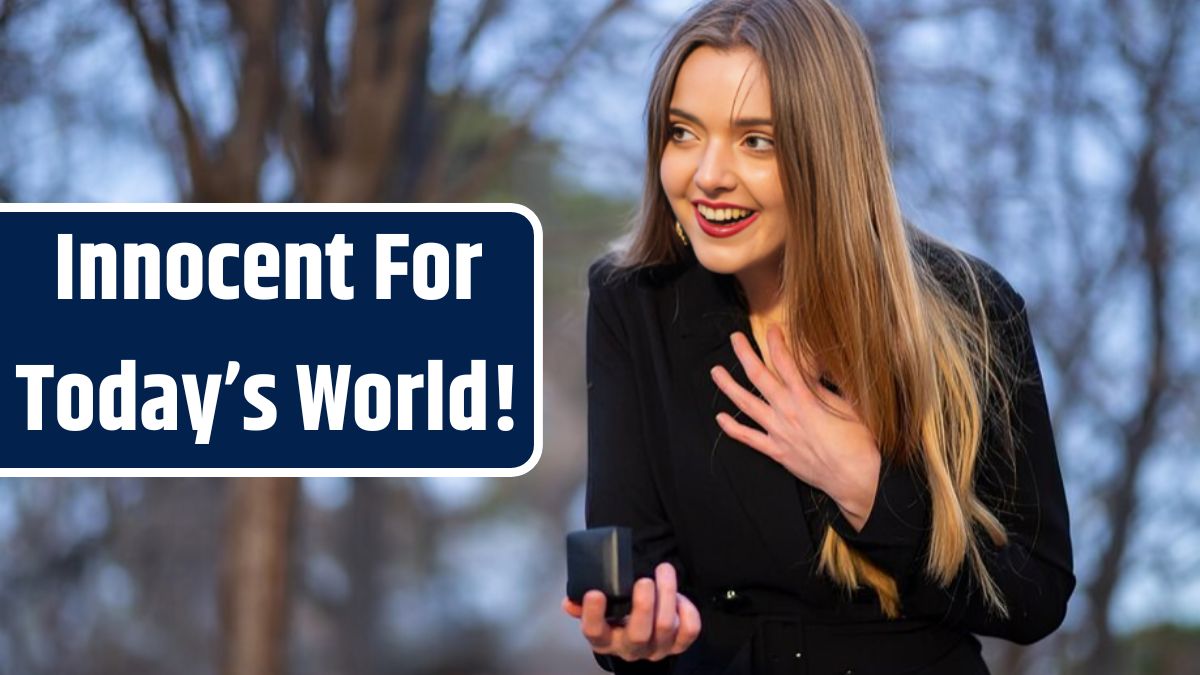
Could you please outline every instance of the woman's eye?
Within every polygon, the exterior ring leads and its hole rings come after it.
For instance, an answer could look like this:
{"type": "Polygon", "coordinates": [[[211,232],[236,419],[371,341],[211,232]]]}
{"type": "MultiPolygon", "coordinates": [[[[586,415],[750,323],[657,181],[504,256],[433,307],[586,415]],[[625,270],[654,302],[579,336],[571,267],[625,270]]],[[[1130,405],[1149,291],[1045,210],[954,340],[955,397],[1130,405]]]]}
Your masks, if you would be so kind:
{"type": "Polygon", "coordinates": [[[694,137],[689,130],[681,126],[673,125],[670,130],[670,136],[673,141],[685,141],[694,137]]]}
{"type": "Polygon", "coordinates": [[[774,141],[764,136],[751,136],[746,139],[746,143],[751,150],[756,151],[768,151],[774,148],[774,141]]]}

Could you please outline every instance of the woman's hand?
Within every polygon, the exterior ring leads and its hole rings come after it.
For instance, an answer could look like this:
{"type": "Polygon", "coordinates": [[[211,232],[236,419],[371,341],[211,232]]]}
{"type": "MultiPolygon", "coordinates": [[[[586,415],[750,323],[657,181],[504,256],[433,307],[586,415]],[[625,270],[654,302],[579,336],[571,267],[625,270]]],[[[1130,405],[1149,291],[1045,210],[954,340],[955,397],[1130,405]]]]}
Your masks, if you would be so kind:
{"type": "Polygon", "coordinates": [[[581,631],[596,653],[613,655],[628,661],[644,659],[658,661],[668,656],[684,652],[699,635],[701,624],[699,611],[689,599],[677,592],[676,574],[672,564],[663,562],[656,567],[656,579],[643,578],[634,583],[631,613],[623,626],[610,626],[604,618],[606,598],[603,592],[597,590],[587,591],[581,606],[564,597],[562,605],[565,612],[581,621],[581,631]]]}
{"type": "Polygon", "coordinates": [[[849,402],[817,385],[815,396],[805,381],[817,382],[821,373],[810,360],[795,363],[778,326],[771,326],[767,333],[769,357],[778,375],[772,373],[758,357],[745,335],[736,331],[731,337],[734,349],[750,380],[766,400],[742,388],[722,366],[712,368],[712,375],[716,383],[738,408],[757,422],[765,432],[745,426],[726,413],[719,413],[716,418],[719,425],[729,436],[759,451],[779,463],[798,478],[823,491],[836,501],[850,523],[857,529],[861,529],[872,509],[879,476],[881,457],[874,437],[849,402]],[[818,400],[818,394],[837,414],[827,411],[818,400]]]}

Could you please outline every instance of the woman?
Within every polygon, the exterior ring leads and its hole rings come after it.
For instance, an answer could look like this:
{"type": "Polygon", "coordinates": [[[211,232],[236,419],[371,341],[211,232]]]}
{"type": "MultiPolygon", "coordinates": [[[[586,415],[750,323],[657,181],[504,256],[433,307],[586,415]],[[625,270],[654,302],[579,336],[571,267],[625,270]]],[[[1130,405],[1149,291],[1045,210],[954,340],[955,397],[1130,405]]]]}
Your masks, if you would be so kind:
{"type": "Polygon", "coordinates": [[[588,526],[621,525],[633,528],[636,573],[632,612],[619,626],[604,622],[604,593],[590,591],[580,606],[564,600],[603,667],[618,673],[987,673],[974,633],[1030,644],[1058,628],[1074,585],[1067,507],[1036,356],[1022,298],[992,267],[930,237],[902,220],[891,179],[867,43],[851,20],[824,0],[746,0],[703,4],[676,29],[659,62],[648,101],[648,169],[638,226],[628,247],[591,265],[588,323],[589,457],[586,515],[588,526]]]}

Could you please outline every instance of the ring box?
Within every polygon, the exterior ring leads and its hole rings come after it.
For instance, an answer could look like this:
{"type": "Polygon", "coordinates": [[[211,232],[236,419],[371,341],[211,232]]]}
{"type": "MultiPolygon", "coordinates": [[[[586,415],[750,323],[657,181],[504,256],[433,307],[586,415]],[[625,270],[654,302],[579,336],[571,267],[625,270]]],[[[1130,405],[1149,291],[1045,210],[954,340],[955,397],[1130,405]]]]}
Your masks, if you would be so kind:
{"type": "Polygon", "coordinates": [[[598,527],[568,533],[566,539],[568,572],[567,577],[567,596],[573,602],[580,604],[586,591],[595,589],[604,592],[607,598],[605,617],[609,622],[619,622],[630,612],[632,604],[633,571],[632,554],[632,530],[626,527],[598,527]]]}

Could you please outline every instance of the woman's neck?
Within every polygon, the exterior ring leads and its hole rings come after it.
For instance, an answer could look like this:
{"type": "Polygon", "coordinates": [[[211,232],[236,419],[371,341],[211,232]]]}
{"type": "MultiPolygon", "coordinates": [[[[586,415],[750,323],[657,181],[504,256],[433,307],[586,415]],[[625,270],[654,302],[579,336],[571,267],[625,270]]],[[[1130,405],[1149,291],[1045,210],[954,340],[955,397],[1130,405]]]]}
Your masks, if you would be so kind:
{"type": "Polygon", "coordinates": [[[772,262],[768,262],[740,271],[735,275],[747,300],[750,317],[765,326],[775,323],[783,324],[785,313],[784,298],[782,292],[781,276],[778,265],[772,262]]]}
{"type": "Polygon", "coordinates": [[[789,340],[787,334],[784,300],[782,292],[781,276],[776,265],[764,264],[752,269],[744,270],[736,274],[737,280],[747,301],[749,310],[750,338],[756,343],[764,363],[772,373],[776,372],[770,356],[767,337],[769,327],[776,323],[784,332],[785,341],[789,340]]]}

